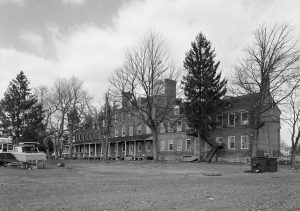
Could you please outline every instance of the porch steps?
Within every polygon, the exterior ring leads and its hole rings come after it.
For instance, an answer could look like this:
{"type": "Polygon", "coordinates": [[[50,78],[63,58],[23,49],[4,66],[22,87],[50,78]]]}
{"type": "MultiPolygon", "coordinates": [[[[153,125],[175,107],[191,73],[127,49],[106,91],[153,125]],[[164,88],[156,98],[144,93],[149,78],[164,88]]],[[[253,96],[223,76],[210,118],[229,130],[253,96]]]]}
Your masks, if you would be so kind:
{"type": "Polygon", "coordinates": [[[183,156],[183,157],[182,161],[185,162],[190,162],[197,161],[198,160],[198,156],[183,156]]]}

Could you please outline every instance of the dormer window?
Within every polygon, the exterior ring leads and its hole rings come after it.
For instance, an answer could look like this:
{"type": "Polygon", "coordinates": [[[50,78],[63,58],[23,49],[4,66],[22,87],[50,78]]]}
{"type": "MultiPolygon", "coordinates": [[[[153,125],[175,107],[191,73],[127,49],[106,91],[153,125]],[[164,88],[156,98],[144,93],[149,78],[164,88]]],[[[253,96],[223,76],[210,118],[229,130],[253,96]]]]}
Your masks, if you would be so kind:
{"type": "Polygon", "coordinates": [[[180,108],[177,104],[174,108],[174,115],[180,115],[180,108]]]}
{"type": "Polygon", "coordinates": [[[160,133],[165,133],[165,127],[164,123],[160,123],[160,133]]]}
{"type": "Polygon", "coordinates": [[[172,122],[168,122],[168,132],[173,132],[173,122],[171,121],[172,122]]]}
{"type": "Polygon", "coordinates": [[[137,129],[137,134],[140,135],[142,134],[142,125],[139,125],[137,129]]]}
{"type": "Polygon", "coordinates": [[[228,115],[228,126],[235,126],[235,113],[231,113],[229,114],[228,115]]]}
{"type": "Polygon", "coordinates": [[[249,123],[249,117],[248,112],[241,112],[241,125],[248,125],[249,123]]]}

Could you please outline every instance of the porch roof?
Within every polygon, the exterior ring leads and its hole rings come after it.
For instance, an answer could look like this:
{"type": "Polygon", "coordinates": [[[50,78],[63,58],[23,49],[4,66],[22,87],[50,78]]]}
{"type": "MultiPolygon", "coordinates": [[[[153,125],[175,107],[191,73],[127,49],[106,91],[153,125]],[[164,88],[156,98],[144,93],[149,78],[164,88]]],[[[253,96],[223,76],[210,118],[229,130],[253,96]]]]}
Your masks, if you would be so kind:
{"type": "MultiPolygon", "coordinates": [[[[129,136],[121,137],[117,137],[109,138],[109,140],[108,141],[112,143],[118,142],[131,141],[138,141],[151,140],[153,139],[152,134],[146,134],[142,135],[129,136]]],[[[96,144],[100,143],[104,141],[104,139],[99,140],[99,139],[95,140],[91,140],[77,141],[73,144],[75,145],[90,144],[96,144]]]]}

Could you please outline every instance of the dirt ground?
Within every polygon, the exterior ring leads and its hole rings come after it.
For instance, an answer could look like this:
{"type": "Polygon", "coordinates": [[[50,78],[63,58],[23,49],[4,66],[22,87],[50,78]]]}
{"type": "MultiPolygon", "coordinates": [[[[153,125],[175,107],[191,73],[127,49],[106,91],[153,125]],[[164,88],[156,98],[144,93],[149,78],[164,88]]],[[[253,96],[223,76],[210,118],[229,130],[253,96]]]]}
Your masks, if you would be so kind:
{"type": "Polygon", "coordinates": [[[0,167],[0,210],[112,210],[300,210],[300,170],[291,170],[289,166],[280,166],[278,172],[272,173],[244,173],[245,170],[249,170],[251,166],[239,164],[223,164],[160,162],[156,163],[149,161],[113,161],[109,162],[81,160],[63,160],[65,167],[56,167],[57,161],[47,161],[45,169],[36,169],[28,170],[11,167],[0,167]]]}

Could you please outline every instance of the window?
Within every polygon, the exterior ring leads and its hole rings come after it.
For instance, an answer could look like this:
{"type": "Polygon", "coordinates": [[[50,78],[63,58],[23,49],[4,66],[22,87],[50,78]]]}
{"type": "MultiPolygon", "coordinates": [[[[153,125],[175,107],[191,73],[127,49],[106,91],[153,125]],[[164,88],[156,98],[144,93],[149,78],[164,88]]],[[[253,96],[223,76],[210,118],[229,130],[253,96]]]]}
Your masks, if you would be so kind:
{"type": "Polygon", "coordinates": [[[223,137],[216,137],[216,142],[218,145],[222,145],[223,143],[223,137]]]}
{"type": "Polygon", "coordinates": [[[168,132],[173,132],[173,122],[168,122],[168,132]]]}
{"type": "Polygon", "coordinates": [[[177,131],[180,132],[182,131],[182,122],[183,121],[179,120],[177,122],[177,131]]]}
{"type": "Polygon", "coordinates": [[[115,128],[115,137],[118,137],[118,128],[115,128]]]}
{"type": "Polygon", "coordinates": [[[228,139],[228,149],[235,149],[235,136],[229,136],[228,139]]]}
{"type": "Polygon", "coordinates": [[[248,116],[248,112],[242,112],[241,115],[241,125],[248,125],[249,123],[248,116]]]}
{"type": "Polygon", "coordinates": [[[223,115],[217,115],[216,118],[216,128],[222,128],[223,126],[223,115]]]}
{"type": "Polygon", "coordinates": [[[102,123],[102,127],[105,127],[105,120],[103,119],[102,123]]]}
{"type": "Polygon", "coordinates": [[[146,124],[146,134],[151,134],[151,130],[146,124]]]}
{"type": "Polygon", "coordinates": [[[174,115],[180,115],[180,108],[177,104],[174,108],[174,115]]]}
{"type": "Polygon", "coordinates": [[[142,144],[139,142],[138,141],[137,150],[139,152],[143,151],[142,150],[142,144]]]}
{"type": "Polygon", "coordinates": [[[186,122],[186,130],[190,130],[191,128],[188,124],[187,120],[186,122]]]}
{"type": "Polygon", "coordinates": [[[129,126],[129,136],[133,136],[133,126],[129,126]]]}
{"type": "Polygon", "coordinates": [[[235,114],[234,113],[230,113],[229,115],[228,113],[228,125],[231,126],[235,126],[235,114]]]}
{"type": "Polygon", "coordinates": [[[247,135],[242,135],[241,138],[241,149],[249,149],[249,136],[247,135]]]}
{"type": "Polygon", "coordinates": [[[137,134],[140,135],[142,134],[142,125],[139,125],[137,129],[137,134]]]}
{"type": "Polygon", "coordinates": [[[115,122],[118,122],[118,117],[119,116],[115,115],[115,122]]]}
{"type": "Polygon", "coordinates": [[[186,151],[191,151],[191,141],[192,140],[188,139],[186,141],[186,151]]]}
{"type": "Polygon", "coordinates": [[[182,149],[183,141],[179,139],[178,141],[177,139],[177,151],[182,151],[182,149]]]}
{"type": "Polygon", "coordinates": [[[174,149],[174,145],[173,140],[168,140],[168,151],[173,151],[174,149]]]}
{"type": "Polygon", "coordinates": [[[165,143],[166,145],[165,140],[161,140],[160,143],[160,151],[165,151],[165,143]]]}
{"type": "Polygon", "coordinates": [[[124,125],[122,128],[122,137],[125,137],[126,134],[125,127],[124,125]]]}
{"type": "Polygon", "coordinates": [[[165,133],[165,127],[164,123],[160,123],[160,133],[165,133]]]}
{"type": "Polygon", "coordinates": [[[149,151],[147,152],[151,151],[151,142],[149,141],[147,142],[146,143],[146,151],[149,151]]]}

